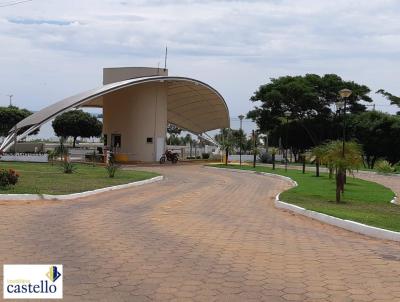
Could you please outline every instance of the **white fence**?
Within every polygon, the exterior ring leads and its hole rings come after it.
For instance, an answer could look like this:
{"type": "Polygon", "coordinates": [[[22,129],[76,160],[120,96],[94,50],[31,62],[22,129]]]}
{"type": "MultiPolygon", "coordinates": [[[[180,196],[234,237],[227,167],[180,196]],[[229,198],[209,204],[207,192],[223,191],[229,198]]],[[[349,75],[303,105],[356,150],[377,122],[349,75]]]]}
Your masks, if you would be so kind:
{"type": "MultiPolygon", "coordinates": [[[[241,156],[242,162],[253,162],[254,156],[252,155],[248,155],[242,154],[241,156]]],[[[229,161],[239,162],[240,160],[240,155],[229,155],[228,160],[229,161]]],[[[259,157],[257,156],[256,155],[256,159],[257,163],[259,161],[259,157]]]]}
{"type": "Polygon", "coordinates": [[[46,153],[17,153],[15,154],[6,154],[0,155],[0,161],[5,161],[9,162],[13,161],[20,162],[35,162],[44,163],[48,162],[48,154],[46,153]]]}

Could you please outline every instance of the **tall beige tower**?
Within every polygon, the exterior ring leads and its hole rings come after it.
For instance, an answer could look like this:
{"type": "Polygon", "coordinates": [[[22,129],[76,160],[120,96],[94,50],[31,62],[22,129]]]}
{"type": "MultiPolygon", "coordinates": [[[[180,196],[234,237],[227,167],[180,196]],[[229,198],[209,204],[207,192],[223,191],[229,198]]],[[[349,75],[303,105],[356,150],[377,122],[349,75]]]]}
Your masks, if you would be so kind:
{"type": "MultiPolygon", "coordinates": [[[[165,144],[167,125],[167,87],[164,81],[154,82],[131,87],[108,94],[103,97],[103,132],[105,145],[110,149],[114,150],[119,161],[158,161],[165,149],[165,144]]],[[[156,68],[128,67],[126,68],[105,68],[103,71],[103,84],[109,84],[135,78],[154,76],[167,76],[169,71],[156,68]]]]}

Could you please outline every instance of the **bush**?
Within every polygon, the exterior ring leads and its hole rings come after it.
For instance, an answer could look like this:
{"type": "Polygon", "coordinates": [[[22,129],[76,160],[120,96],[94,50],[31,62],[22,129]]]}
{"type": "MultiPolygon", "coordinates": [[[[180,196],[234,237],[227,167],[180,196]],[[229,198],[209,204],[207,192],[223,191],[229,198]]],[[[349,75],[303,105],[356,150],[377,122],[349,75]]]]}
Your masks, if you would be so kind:
{"type": "Polygon", "coordinates": [[[400,173],[400,162],[396,163],[394,166],[393,164],[394,172],[399,173],[400,173]]]}
{"type": "Polygon", "coordinates": [[[19,175],[15,170],[11,169],[7,170],[3,169],[0,169],[0,187],[4,188],[10,185],[16,185],[18,181],[19,177],[19,175]]]}
{"type": "Polygon", "coordinates": [[[270,163],[268,164],[272,163],[272,154],[271,156],[268,152],[264,152],[260,154],[259,153],[259,158],[262,163],[270,163]]]}
{"type": "Polygon", "coordinates": [[[119,166],[112,162],[109,162],[106,166],[106,168],[108,175],[110,178],[114,178],[115,174],[119,168],[119,166]]]}
{"type": "Polygon", "coordinates": [[[67,161],[63,161],[62,164],[62,168],[64,173],[68,174],[72,174],[76,169],[76,166],[71,162],[67,161]]]}
{"type": "Polygon", "coordinates": [[[201,156],[196,156],[195,160],[196,159],[201,159],[201,156]]]}
{"type": "Polygon", "coordinates": [[[208,153],[202,153],[202,158],[206,160],[210,158],[210,154],[208,153]]]}
{"type": "Polygon", "coordinates": [[[390,164],[388,161],[384,160],[379,160],[375,165],[377,171],[381,173],[393,173],[395,170],[390,164]]]}

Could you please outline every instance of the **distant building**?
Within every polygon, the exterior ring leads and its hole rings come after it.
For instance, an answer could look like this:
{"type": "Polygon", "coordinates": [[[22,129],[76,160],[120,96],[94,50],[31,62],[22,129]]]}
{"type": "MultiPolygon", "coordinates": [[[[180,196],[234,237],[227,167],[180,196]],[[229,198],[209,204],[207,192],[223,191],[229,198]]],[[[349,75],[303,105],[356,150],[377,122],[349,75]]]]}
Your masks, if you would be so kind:
{"type": "Polygon", "coordinates": [[[103,73],[103,86],[65,99],[49,106],[21,121],[11,131],[0,147],[0,151],[6,151],[14,144],[16,133],[18,141],[24,138],[30,133],[63,112],[77,108],[88,107],[103,108],[103,129],[104,145],[106,149],[114,150],[119,161],[157,161],[165,151],[166,132],[167,124],[171,123],[183,129],[198,135],[211,130],[229,127],[229,112],[223,97],[213,88],[206,83],[186,77],[168,76],[168,70],[164,69],[141,67],[125,67],[123,68],[104,68],[103,73]]]}

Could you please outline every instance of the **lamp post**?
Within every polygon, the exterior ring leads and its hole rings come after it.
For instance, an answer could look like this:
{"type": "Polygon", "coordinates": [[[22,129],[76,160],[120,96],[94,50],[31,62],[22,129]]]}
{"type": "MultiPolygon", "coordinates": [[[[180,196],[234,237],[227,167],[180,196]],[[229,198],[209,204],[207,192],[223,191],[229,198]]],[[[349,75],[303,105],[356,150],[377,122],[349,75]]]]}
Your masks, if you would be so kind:
{"type": "Polygon", "coordinates": [[[288,160],[288,126],[289,118],[291,114],[291,112],[290,111],[286,111],[285,110],[284,115],[286,118],[286,135],[285,158],[285,172],[287,172],[288,160]]]}
{"type": "Polygon", "coordinates": [[[12,99],[14,95],[12,94],[7,94],[9,95],[5,95],[9,97],[9,105],[11,108],[12,104],[12,99]]]}
{"type": "Polygon", "coordinates": [[[244,117],[243,115],[239,115],[238,117],[240,121],[240,128],[239,139],[240,137],[239,146],[239,152],[240,164],[240,168],[242,165],[241,150],[242,142],[242,121],[244,117]]]}
{"type": "Polygon", "coordinates": [[[256,166],[256,157],[257,153],[256,150],[257,146],[256,137],[257,137],[256,135],[256,131],[254,130],[252,131],[253,145],[253,168],[257,167],[256,166]]]}
{"type": "MultiPolygon", "coordinates": [[[[342,138],[342,156],[343,162],[345,159],[345,152],[346,130],[346,117],[347,101],[348,97],[352,94],[352,91],[348,89],[343,89],[339,91],[340,99],[336,103],[337,108],[342,111],[343,116],[343,120],[342,131],[343,131],[342,138]]],[[[336,201],[340,203],[340,190],[344,191],[343,190],[344,186],[346,171],[346,170],[343,171],[343,167],[340,167],[338,171],[337,179],[336,184],[337,184],[336,201]]]]}
{"type": "Polygon", "coordinates": [[[346,130],[346,117],[347,101],[348,97],[352,94],[352,91],[348,89],[343,89],[339,91],[339,94],[341,98],[336,104],[340,111],[341,109],[343,113],[343,127],[342,146],[342,155],[343,159],[345,156],[345,150],[346,130]]]}

